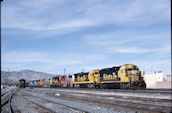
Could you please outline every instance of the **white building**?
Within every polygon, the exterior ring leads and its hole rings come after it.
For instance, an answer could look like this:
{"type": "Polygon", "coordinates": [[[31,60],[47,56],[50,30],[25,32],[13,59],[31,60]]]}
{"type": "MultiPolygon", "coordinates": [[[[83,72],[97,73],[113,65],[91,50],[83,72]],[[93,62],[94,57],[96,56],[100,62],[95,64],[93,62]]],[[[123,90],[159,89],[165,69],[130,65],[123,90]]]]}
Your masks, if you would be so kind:
{"type": "Polygon", "coordinates": [[[155,74],[146,74],[143,76],[146,83],[146,87],[149,88],[159,88],[162,89],[160,88],[166,89],[171,88],[171,73],[157,72],[153,73],[155,74]]]}

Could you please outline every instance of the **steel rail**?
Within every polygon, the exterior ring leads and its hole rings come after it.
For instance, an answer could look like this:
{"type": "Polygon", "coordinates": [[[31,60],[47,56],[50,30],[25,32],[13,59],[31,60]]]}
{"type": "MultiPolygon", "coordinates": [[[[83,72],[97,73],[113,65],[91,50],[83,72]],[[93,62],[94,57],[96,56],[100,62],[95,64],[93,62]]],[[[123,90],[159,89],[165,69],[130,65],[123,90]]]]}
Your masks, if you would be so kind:
{"type": "Polygon", "coordinates": [[[14,113],[13,108],[12,110],[11,102],[13,94],[11,95],[10,96],[8,100],[8,109],[9,113],[14,113]]]}
{"type": "MultiPolygon", "coordinates": [[[[92,98],[88,97],[89,98],[85,97],[84,99],[84,97],[72,96],[71,95],[67,96],[63,95],[64,96],[56,96],[56,98],[59,98],[69,100],[82,101],[80,102],[95,103],[101,105],[114,107],[125,108],[130,110],[134,110],[138,111],[145,112],[160,113],[161,111],[161,113],[170,111],[171,109],[170,108],[172,107],[166,106],[152,105],[148,103],[140,103],[130,102],[126,102],[118,100],[112,99],[114,100],[101,99],[100,101],[98,97],[98,99],[93,97],[92,98]],[[143,106],[141,107],[136,107],[138,106],[143,106]],[[153,108],[155,109],[152,109],[153,108]],[[157,109],[158,108],[160,109],[157,109]]],[[[53,95],[55,98],[55,95],[54,95],[50,94],[52,95],[48,95],[52,97],[53,95]]]]}
{"type": "MultiPolygon", "coordinates": [[[[18,91],[20,90],[18,89],[10,91],[9,91],[2,95],[1,96],[2,96],[6,95],[7,96],[3,98],[5,98],[5,102],[4,100],[2,104],[1,102],[1,107],[2,107],[8,103],[8,112],[10,113],[14,113],[14,112],[11,105],[11,101],[14,94],[18,91]],[[8,98],[8,99],[7,100],[7,98],[8,98]]],[[[1,98],[2,98],[3,97],[1,97],[1,98]]],[[[2,100],[1,99],[1,101],[2,101],[2,100]]]]}
{"type": "MultiPolygon", "coordinates": [[[[139,99],[139,97],[135,98],[136,99],[132,98],[131,101],[132,99],[135,100],[139,100],[144,101],[147,103],[143,103],[127,102],[123,102],[118,100],[118,101],[113,99],[114,102],[113,102],[109,100],[101,98],[103,99],[101,100],[95,98],[95,96],[101,96],[99,95],[94,95],[92,98],[90,97],[87,98],[81,97],[80,98],[76,96],[69,95],[66,97],[63,93],[63,96],[56,96],[56,98],[60,98],[61,97],[63,99],[67,99],[67,100],[71,99],[76,101],[76,100],[88,102],[97,103],[104,105],[111,105],[123,107],[127,108],[131,108],[139,111],[144,111],[142,110],[152,112],[158,112],[160,109],[163,113],[165,111],[169,111],[170,109],[170,107],[168,106],[164,106],[163,104],[161,105],[152,105],[148,103],[150,102],[154,102],[158,101],[156,102],[161,101],[159,102],[163,101],[166,102],[166,99],[161,99],[159,100],[158,98],[158,100],[146,98],[141,98],[139,99]],[[139,108],[136,106],[144,106],[140,108],[139,108]],[[104,103],[102,100],[105,100],[104,103]],[[130,106],[126,106],[126,104],[128,105],[130,106]],[[151,109],[151,107],[153,108],[155,109],[151,109]],[[117,103],[119,104],[116,104],[117,103]]],[[[53,91],[46,91],[50,94],[51,93],[52,95],[48,95],[52,97],[55,96],[52,92],[53,91]]],[[[39,92],[31,90],[36,93],[40,93],[39,92]]],[[[120,98],[120,96],[116,96],[116,98],[120,98]]],[[[125,99],[129,98],[128,99],[131,97],[128,97],[126,98],[125,99]]],[[[168,98],[167,100],[169,101],[168,98]]]]}
{"type": "Polygon", "coordinates": [[[23,98],[28,101],[29,101],[38,106],[50,112],[51,113],[55,113],[57,112],[53,111],[50,109],[46,107],[42,106],[41,105],[36,103],[36,102],[33,101],[28,99],[29,98],[21,97],[23,98]]]}
{"type": "MultiPolygon", "coordinates": [[[[66,108],[67,109],[71,110],[72,109],[74,111],[81,113],[88,113],[90,112],[80,109],[70,106],[60,103],[56,102],[46,99],[36,96],[35,96],[28,94],[27,95],[27,96],[31,96],[37,98],[44,100],[48,102],[50,102],[54,104],[60,105],[66,108]]],[[[47,107],[46,109],[48,109],[47,107]]],[[[30,101],[31,101],[31,100],[30,99],[30,101]]],[[[45,108],[45,107],[44,106],[44,108],[45,108]]]]}
{"type": "MultiPolygon", "coordinates": [[[[87,90],[91,91],[89,90],[98,91],[105,91],[120,92],[125,92],[140,93],[158,93],[167,94],[171,94],[172,93],[172,89],[146,89],[138,90],[124,89],[98,89],[84,88],[67,88],[63,87],[59,88],[55,88],[47,87],[49,88],[45,87],[38,87],[41,89],[45,89],[43,88],[48,89],[61,89],[76,90],[87,90]]],[[[33,89],[34,88],[39,88],[37,87],[28,87],[33,89]]]]}

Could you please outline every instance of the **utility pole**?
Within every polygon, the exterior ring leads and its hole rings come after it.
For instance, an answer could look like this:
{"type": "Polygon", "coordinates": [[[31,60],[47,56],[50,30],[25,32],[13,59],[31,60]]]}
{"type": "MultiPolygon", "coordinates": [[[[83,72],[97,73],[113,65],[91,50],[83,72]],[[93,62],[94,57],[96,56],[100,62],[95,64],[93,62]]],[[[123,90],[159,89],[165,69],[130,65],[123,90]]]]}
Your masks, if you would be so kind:
{"type": "Polygon", "coordinates": [[[6,84],[9,85],[9,78],[8,80],[9,76],[9,67],[8,69],[8,73],[7,71],[8,76],[6,78],[6,84]]]}
{"type": "Polygon", "coordinates": [[[151,75],[152,73],[152,67],[154,66],[151,66],[151,75]]]}
{"type": "Polygon", "coordinates": [[[64,75],[66,75],[66,68],[64,68],[64,75]]]}
{"type": "Polygon", "coordinates": [[[8,69],[8,78],[9,76],[9,67],[8,69]]]}

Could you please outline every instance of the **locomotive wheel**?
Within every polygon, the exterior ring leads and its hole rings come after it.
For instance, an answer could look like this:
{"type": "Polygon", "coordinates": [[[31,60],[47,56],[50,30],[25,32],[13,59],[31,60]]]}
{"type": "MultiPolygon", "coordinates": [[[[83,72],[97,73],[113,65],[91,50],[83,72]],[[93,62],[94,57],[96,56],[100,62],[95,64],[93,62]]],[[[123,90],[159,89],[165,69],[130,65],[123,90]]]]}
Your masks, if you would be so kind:
{"type": "Polygon", "coordinates": [[[130,84],[128,84],[122,83],[124,84],[120,84],[120,88],[123,89],[130,89],[130,84]]]}
{"type": "Polygon", "coordinates": [[[105,89],[105,85],[103,84],[99,84],[99,88],[101,89],[105,89]]]}
{"type": "Polygon", "coordinates": [[[95,88],[93,84],[88,84],[88,88],[92,88],[91,89],[95,88]]]}

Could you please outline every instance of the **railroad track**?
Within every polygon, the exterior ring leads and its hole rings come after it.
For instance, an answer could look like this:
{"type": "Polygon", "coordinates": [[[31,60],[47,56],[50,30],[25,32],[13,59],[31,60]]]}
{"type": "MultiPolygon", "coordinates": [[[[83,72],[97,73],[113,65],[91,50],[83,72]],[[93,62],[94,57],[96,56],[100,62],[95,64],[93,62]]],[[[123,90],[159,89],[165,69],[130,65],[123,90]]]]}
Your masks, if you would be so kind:
{"type": "MultiPolygon", "coordinates": [[[[120,89],[114,90],[110,89],[109,91],[120,92],[130,92],[143,93],[149,93],[153,94],[154,93],[167,94],[171,94],[172,90],[170,89],[165,90],[161,89],[152,89],[138,90],[124,90],[120,89]]],[[[108,91],[108,90],[107,89],[107,91],[108,91]]]]}
{"type": "MultiPolygon", "coordinates": [[[[171,104],[171,99],[159,98],[152,98],[138,97],[122,95],[101,95],[86,93],[66,92],[60,91],[53,91],[43,90],[42,92],[46,92],[47,95],[55,98],[59,98],[69,100],[85,102],[89,103],[93,103],[106,106],[122,108],[123,109],[127,109],[137,111],[145,112],[149,112],[153,113],[153,112],[157,113],[162,112],[167,112],[167,113],[171,111],[171,107],[170,102],[171,104]],[[58,92],[60,96],[56,96],[54,95],[58,92]]],[[[38,93],[40,92],[34,91],[32,92],[38,93]]]]}
{"type": "Polygon", "coordinates": [[[56,113],[50,109],[43,106],[33,101],[28,99],[29,98],[23,97],[21,98],[24,98],[26,100],[31,102],[31,103],[36,105],[47,111],[51,113],[56,113]]]}
{"type": "MultiPolygon", "coordinates": [[[[101,105],[112,107],[116,107],[121,108],[132,110],[140,112],[149,112],[154,113],[165,112],[169,112],[171,110],[171,106],[164,105],[162,104],[166,102],[163,100],[150,100],[146,98],[134,98],[126,97],[124,98],[119,96],[115,97],[105,97],[105,98],[101,96],[91,96],[87,95],[83,96],[75,95],[77,96],[72,95],[58,94],[61,96],[55,96],[55,94],[50,93],[46,93],[50,96],[63,99],[70,100],[85,102],[98,104],[101,105]],[[157,103],[159,104],[154,104],[157,103]],[[120,98],[122,99],[119,99],[120,98]],[[143,101],[145,102],[142,102],[143,101]]],[[[168,104],[172,101],[168,100],[168,104]]]]}
{"type": "MultiPolygon", "coordinates": [[[[132,92],[133,91],[129,92],[121,91],[123,92],[118,91],[120,92],[117,91],[113,92],[115,91],[110,91],[104,90],[106,91],[102,90],[103,91],[97,90],[76,90],[60,89],[54,89],[40,88],[42,89],[38,89],[43,92],[49,91],[47,92],[58,92],[56,91],[60,92],[69,93],[73,93],[78,94],[76,93],[84,94],[89,93],[87,94],[95,96],[97,95],[101,95],[99,96],[104,95],[108,96],[115,95],[124,95],[122,96],[132,95],[129,97],[134,97],[136,96],[140,98],[145,97],[151,96],[150,97],[150,99],[153,100],[153,98],[157,98],[155,97],[159,98],[159,100],[161,100],[161,99],[162,98],[163,101],[163,99],[161,96],[165,96],[167,99],[167,97],[171,99],[171,95],[170,91],[169,93],[154,93],[148,92],[150,93],[144,92],[136,92],[138,91],[132,92]],[[161,97],[160,99],[159,96],[160,97],[161,97]]],[[[27,89],[25,90],[30,91],[38,92],[36,90],[32,89],[33,90],[27,89]]]]}
{"type": "Polygon", "coordinates": [[[8,100],[8,109],[9,113],[14,113],[13,109],[12,108],[11,104],[12,96],[15,94],[10,95],[10,96],[8,100]]]}
{"type": "Polygon", "coordinates": [[[1,98],[6,94],[9,92],[7,90],[5,93],[4,91],[1,95],[1,98]]]}
{"type": "Polygon", "coordinates": [[[7,92],[6,92],[2,94],[1,95],[1,107],[2,107],[7,103],[8,103],[9,98],[10,100],[11,92],[9,91],[7,92]]]}
{"type": "Polygon", "coordinates": [[[6,107],[8,107],[8,112],[10,113],[14,113],[11,105],[12,96],[20,89],[16,89],[14,90],[8,91],[2,94],[1,95],[1,108],[6,107]]]}
{"type": "Polygon", "coordinates": [[[167,94],[171,94],[172,90],[172,89],[150,89],[138,90],[124,89],[88,89],[80,88],[76,88],[76,90],[86,90],[101,91],[105,91],[110,92],[108,91],[113,92],[125,92],[140,93],[149,93],[153,94],[154,93],[167,94]]]}
{"type": "Polygon", "coordinates": [[[54,107],[55,106],[65,109],[63,110],[66,110],[66,112],[70,112],[83,113],[89,113],[89,112],[84,110],[69,106],[70,105],[67,105],[53,101],[43,98],[42,98],[38,96],[37,96],[26,94],[25,93],[23,98],[41,107],[44,109],[45,109],[52,113],[56,113],[59,111],[53,110],[50,108],[44,105],[39,103],[40,101],[44,101],[44,104],[47,103],[49,104],[52,103],[54,107]],[[38,101],[33,101],[36,100],[38,101]]]}
{"type": "MultiPolygon", "coordinates": [[[[172,89],[148,89],[138,90],[124,89],[95,89],[81,88],[47,88],[37,87],[35,88],[49,89],[64,89],[73,90],[77,90],[92,91],[97,91],[112,92],[126,92],[139,93],[143,93],[152,94],[156,93],[163,94],[171,94],[172,93],[172,89]]],[[[35,87],[30,87],[33,88],[35,87]]]]}

